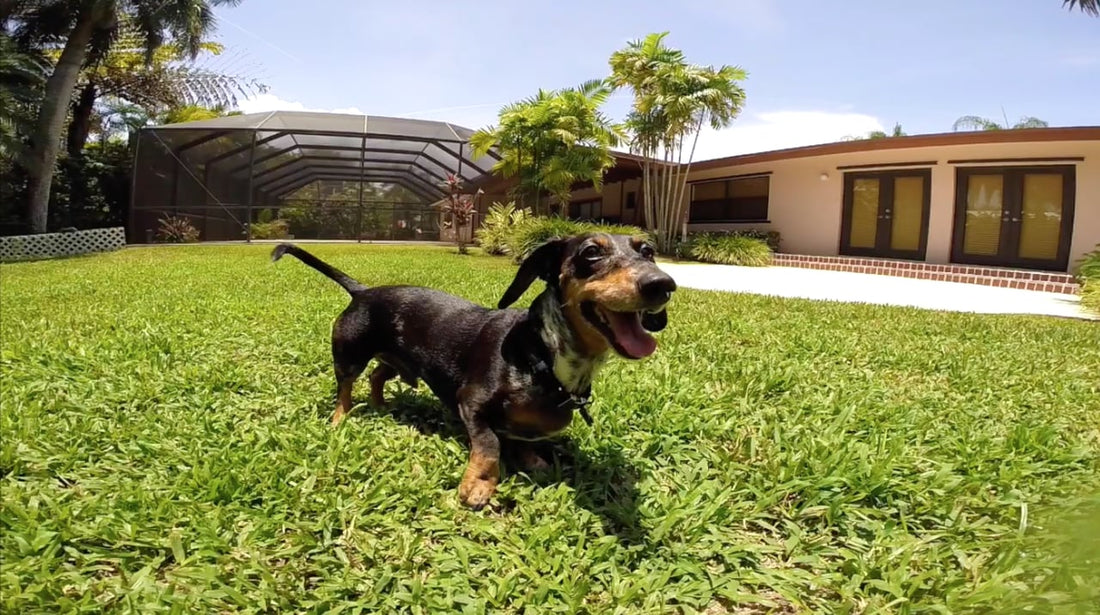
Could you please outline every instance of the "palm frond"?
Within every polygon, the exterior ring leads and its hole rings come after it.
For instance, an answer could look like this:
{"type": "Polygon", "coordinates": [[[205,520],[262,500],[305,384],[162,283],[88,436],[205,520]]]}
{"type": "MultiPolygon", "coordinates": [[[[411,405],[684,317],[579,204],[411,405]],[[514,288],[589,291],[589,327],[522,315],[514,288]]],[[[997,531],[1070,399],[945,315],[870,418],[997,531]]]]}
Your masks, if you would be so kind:
{"type": "Polygon", "coordinates": [[[1090,15],[1100,17],[1100,0],[1063,0],[1063,7],[1071,10],[1078,9],[1083,12],[1090,15]]]}
{"type": "Polygon", "coordinates": [[[969,115],[958,118],[953,125],[953,130],[957,132],[960,131],[985,131],[1000,130],[1004,127],[995,121],[978,116],[969,115]]]}
{"type": "Polygon", "coordinates": [[[1022,118],[1011,127],[1014,129],[1043,128],[1049,127],[1049,123],[1036,117],[1027,116],[1022,118]]]}

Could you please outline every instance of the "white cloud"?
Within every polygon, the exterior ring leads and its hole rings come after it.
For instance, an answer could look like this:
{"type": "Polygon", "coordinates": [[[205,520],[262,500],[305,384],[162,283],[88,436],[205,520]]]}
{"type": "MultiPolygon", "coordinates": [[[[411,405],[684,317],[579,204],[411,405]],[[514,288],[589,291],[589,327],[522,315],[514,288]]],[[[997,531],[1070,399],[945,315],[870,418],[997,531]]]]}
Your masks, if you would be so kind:
{"type": "Polygon", "coordinates": [[[770,0],[690,0],[683,3],[682,7],[704,19],[724,21],[727,25],[747,32],[754,36],[777,33],[783,29],[784,23],[779,11],[779,4],[770,0]]]}
{"type": "MultiPolygon", "coordinates": [[[[704,129],[699,138],[693,159],[697,161],[749,153],[835,142],[850,136],[861,136],[876,130],[884,130],[883,124],[875,116],[847,111],[839,112],[810,110],[812,111],[772,111],[745,115],[735,121],[732,127],[719,131],[704,129]]],[[[383,115],[443,121],[473,129],[481,128],[496,123],[498,110],[505,103],[494,102],[406,112],[378,112],[383,115]]],[[[357,107],[326,109],[308,107],[302,103],[284,100],[273,94],[267,93],[240,102],[239,109],[246,113],[256,113],[278,110],[366,114],[357,107]]]]}
{"type": "Polygon", "coordinates": [[[1100,64],[1100,54],[1094,54],[1082,53],[1080,54],[1064,56],[1059,61],[1064,65],[1075,67],[1090,67],[1100,64]]]}
{"type": "Polygon", "coordinates": [[[356,107],[350,107],[330,109],[310,108],[299,102],[284,100],[271,93],[266,93],[238,101],[238,109],[247,114],[274,111],[309,111],[354,114],[362,115],[365,113],[356,107]]]}
{"type": "Polygon", "coordinates": [[[869,132],[884,129],[882,123],[872,115],[849,112],[807,111],[775,111],[758,113],[736,120],[730,128],[718,131],[707,128],[701,133],[695,151],[694,160],[704,160],[729,156],[840,141],[849,136],[862,136],[869,132]]]}
{"type": "Polygon", "coordinates": [[[503,102],[476,104],[407,112],[402,112],[391,114],[400,117],[447,122],[451,124],[475,130],[497,124],[499,109],[507,104],[503,102]]]}
{"type": "MultiPolygon", "coordinates": [[[[499,109],[507,103],[501,102],[486,103],[402,112],[372,111],[371,114],[448,122],[452,124],[476,130],[496,123],[499,109]]],[[[329,109],[308,107],[300,102],[285,100],[274,94],[266,93],[239,101],[238,109],[244,113],[262,113],[272,111],[306,111],[340,113],[367,115],[367,113],[355,106],[329,109]]]]}

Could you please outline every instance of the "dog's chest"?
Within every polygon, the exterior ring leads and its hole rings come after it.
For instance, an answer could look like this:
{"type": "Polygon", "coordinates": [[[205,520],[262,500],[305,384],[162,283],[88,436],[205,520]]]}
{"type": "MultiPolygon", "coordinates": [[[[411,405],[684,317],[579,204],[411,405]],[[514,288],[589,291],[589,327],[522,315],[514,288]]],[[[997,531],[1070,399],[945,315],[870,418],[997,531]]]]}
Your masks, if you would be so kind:
{"type": "Polygon", "coordinates": [[[569,397],[561,394],[553,395],[536,389],[528,391],[518,391],[511,394],[503,401],[497,431],[508,438],[522,440],[539,440],[551,437],[566,429],[573,419],[574,405],[570,403],[569,397]]]}

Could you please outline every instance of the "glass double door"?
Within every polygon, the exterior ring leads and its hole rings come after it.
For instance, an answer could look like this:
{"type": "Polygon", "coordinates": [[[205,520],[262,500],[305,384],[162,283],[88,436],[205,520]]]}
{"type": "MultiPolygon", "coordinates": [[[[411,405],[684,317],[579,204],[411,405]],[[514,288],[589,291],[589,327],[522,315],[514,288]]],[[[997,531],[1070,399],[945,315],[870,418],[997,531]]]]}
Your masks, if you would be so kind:
{"type": "Polygon", "coordinates": [[[952,260],[959,263],[1052,270],[1065,270],[1068,265],[1069,242],[1074,206],[1075,179],[1073,166],[1046,166],[1048,167],[962,168],[957,170],[955,220],[952,253],[952,260]]]}
{"type": "Polygon", "coordinates": [[[927,242],[931,174],[929,169],[851,173],[845,174],[843,218],[841,233],[841,254],[846,255],[921,260],[925,257],[927,242]]]}

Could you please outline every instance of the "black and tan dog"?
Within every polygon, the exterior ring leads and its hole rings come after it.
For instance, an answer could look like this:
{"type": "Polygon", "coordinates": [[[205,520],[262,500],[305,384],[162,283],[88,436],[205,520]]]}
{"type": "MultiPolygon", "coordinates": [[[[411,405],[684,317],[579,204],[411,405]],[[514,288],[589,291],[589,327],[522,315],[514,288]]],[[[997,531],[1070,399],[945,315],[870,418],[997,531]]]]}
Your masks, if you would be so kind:
{"type": "Polygon", "coordinates": [[[339,398],[332,421],[338,424],[350,410],[353,383],[373,358],[379,361],[370,376],[372,404],[383,406],[383,384],[398,376],[413,387],[421,379],[445,405],[457,411],[469,435],[472,453],[458,492],[463,503],[476,509],[486,505],[496,490],[500,469],[500,437],[515,443],[528,469],[547,465],[524,441],[544,439],[566,429],[578,408],[588,420],[585,410],[594,374],[612,352],[632,360],[653,354],[657,345],[650,331],[660,331],[667,325],[666,307],[677,284],[654,264],[654,249],[643,240],[626,236],[593,234],[545,242],[525,260],[494,311],[441,291],[416,286],[367,287],[294,245],[280,243],[271,255],[274,261],[289,253],[339,283],[351,296],[351,303],[335,321],[331,340],[339,398]],[[504,309],[520,298],[537,278],[548,284],[528,310],[504,309]]]}

